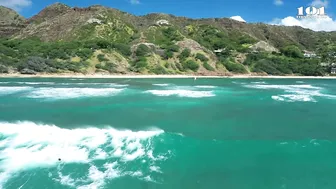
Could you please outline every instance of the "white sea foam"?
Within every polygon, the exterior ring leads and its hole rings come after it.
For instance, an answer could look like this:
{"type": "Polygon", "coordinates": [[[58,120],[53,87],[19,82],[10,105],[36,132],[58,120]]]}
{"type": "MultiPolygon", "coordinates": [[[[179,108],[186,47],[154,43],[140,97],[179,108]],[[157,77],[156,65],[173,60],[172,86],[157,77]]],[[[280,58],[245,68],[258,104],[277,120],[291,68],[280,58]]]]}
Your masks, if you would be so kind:
{"type": "MultiPolygon", "coordinates": [[[[31,122],[18,122],[16,123],[0,123],[0,133],[2,145],[0,156],[0,187],[16,172],[42,167],[44,168],[60,166],[58,158],[61,158],[62,164],[79,163],[91,163],[97,160],[104,160],[108,161],[112,158],[116,158],[121,162],[126,162],[144,158],[150,160],[155,166],[155,162],[151,158],[147,156],[148,152],[153,150],[151,138],[161,135],[164,131],[156,129],[145,131],[118,130],[111,128],[100,129],[96,128],[67,129],[63,129],[53,125],[48,125],[38,124],[31,122]],[[115,156],[115,151],[119,151],[119,156],[115,156]]],[[[88,176],[85,180],[90,180],[91,185],[87,185],[80,180],[74,180],[68,175],[59,174],[58,181],[63,184],[71,186],[75,183],[81,183],[82,188],[100,187],[104,183],[104,179],[109,179],[118,177],[124,175],[121,171],[117,169],[118,163],[106,163],[103,168],[98,170],[93,164],[88,171],[88,176]]],[[[159,162],[159,156],[164,156],[168,154],[160,154],[155,157],[159,162]]]]}
{"type": "Polygon", "coordinates": [[[286,93],[284,94],[273,95],[272,98],[273,99],[277,101],[292,102],[300,101],[301,102],[316,102],[318,101],[314,98],[317,97],[323,97],[331,99],[336,99],[336,95],[324,94],[322,92],[323,88],[310,85],[306,84],[302,84],[298,85],[248,85],[245,87],[252,88],[268,90],[272,89],[273,90],[282,90],[286,93]]]}
{"type": "Polygon", "coordinates": [[[37,88],[39,89],[30,92],[27,96],[29,98],[36,98],[57,99],[68,99],[84,97],[91,97],[106,96],[110,96],[115,95],[121,92],[124,89],[108,88],[37,88]]]}
{"type": "Polygon", "coordinates": [[[54,82],[14,82],[18,84],[31,85],[51,85],[56,83],[54,82]]]}
{"type": "MultiPolygon", "coordinates": [[[[60,182],[63,185],[74,187],[75,187],[75,180],[73,178],[72,179],[70,175],[63,175],[61,171],[58,171],[58,176],[59,178],[53,180],[60,182]]],[[[49,175],[49,177],[52,177],[52,175],[49,175]]]]}
{"type": "Polygon", "coordinates": [[[83,79],[69,79],[74,81],[79,80],[85,80],[83,79]]]}
{"type": "Polygon", "coordinates": [[[146,93],[150,93],[157,96],[177,96],[182,97],[197,98],[212,97],[216,95],[212,92],[214,91],[201,91],[183,90],[148,90],[150,91],[146,91],[146,93]]]}
{"type": "Polygon", "coordinates": [[[246,85],[246,87],[260,89],[279,89],[291,91],[297,89],[321,89],[320,87],[316,87],[311,85],[246,85]]]}
{"type": "Polygon", "coordinates": [[[194,86],[197,88],[202,88],[209,89],[213,89],[217,87],[215,86],[203,85],[194,86]]]}
{"type": "Polygon", "coordinates": [[[156,166],[150,166],[150,170],[153,172],[162,173],[160,169],[160,167],[156,166]]]}
{"type": "Polygon", "coordinates": [[[260,81],[262,82],[251,82],[254,84],[266,84],[266,82],[264,81],[260,81]]]}
{"type": "Polygon", "coordinates": [[[0,95],[5,95],[12,94],[20,92],[30,90],[28,89],[33,89],[30,87],[0,87],[0,95]]]}
{"type": "Polygon", "coordinates": [[[272,100],[273,99],[277,101],[296,102],[294,101],[309,102],[316,102],[316,100],[309,95],[302,95],[292,94],[290,95],[284,95],[272,96],[272,100]]]}
{"type": "Polygon", "coordinates": [[[155,86],[162,86],[163,87],[171,85],[166,83],[165,83],[163,84],[152,84],[155,86]]]}
{"type": "Polygon", "coordinates": [[[285,101],[285,99],[283,97],[279,96],[272,96],[272,99],[278,101],[285,101]]]}
{"type": "Polygon", "coordinates": [[[126,84],[120,84],[113,83],[109,84],[109,86],[114,87],[126,87],[130,85],[126,84]]]}
{"type": "Polygon", "coordinates": [[[96,86],[97,85],[106,87],[110,87],[121,88],[129,86],[128,84],[124,84],[110,83],[57,83],[55,84],[67,86],[72,85],[77,85],[81,86],[86,85],[92,85],[96,86]]]}

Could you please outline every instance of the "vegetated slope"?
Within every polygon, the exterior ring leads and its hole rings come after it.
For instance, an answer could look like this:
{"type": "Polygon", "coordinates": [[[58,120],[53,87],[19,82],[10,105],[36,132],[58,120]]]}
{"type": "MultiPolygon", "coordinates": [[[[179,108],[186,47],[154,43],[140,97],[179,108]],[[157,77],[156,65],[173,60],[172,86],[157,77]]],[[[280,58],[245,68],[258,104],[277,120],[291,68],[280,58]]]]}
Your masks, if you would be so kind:
{"type": "Polygon", "coordinates": [[[312,75],[322,75],[329,72],[335,59],[336,43],[336,32],[316,32],[298,27],[275,26],[263,24],[248,24],[225,18],[207,19],[193,19],[165,14],[151,14],[143,16],[137,16],[114,9],[97,5],[84,8],[70,7],[63,4],[57,3],[47,7],[39,13],[26,21],[12,10],[6,9],[14,16],[10,16],[5,20],[11,20],[11,23],[28,23],[19,30],[13,30],[0,36],[5,37],[11,34],[11,39],[4,39],[0,41],[0,72],[18,72],[25,73],[50,72],[117,73],[126,73],[130,72],[164,74],[179,74],[194,73],[206,75],[227,75],[233,73],[245,74],[255,72],[259,74],[285,75],[289,74],[312,75]],[[316,51],[318,56],[314,58],[303,58],[303,50],[316,51]],[[321,62],[325,63],[325,67],[321,67],[321,62]]]}
{"type": "Polygon", "coordinates": [[[4,37],[10,36],[17,32],[23,28],[25,27],[25,19],[13,10],[10,9],[2,6],[0,6],[0,36],[6,36],[4,37]]]}

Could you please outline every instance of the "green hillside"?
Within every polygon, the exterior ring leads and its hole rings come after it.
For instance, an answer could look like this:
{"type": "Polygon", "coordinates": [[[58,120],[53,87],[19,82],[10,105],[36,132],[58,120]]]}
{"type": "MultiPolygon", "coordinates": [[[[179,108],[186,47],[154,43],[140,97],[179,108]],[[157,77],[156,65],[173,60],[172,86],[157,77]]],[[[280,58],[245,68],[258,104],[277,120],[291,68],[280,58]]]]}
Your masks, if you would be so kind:
{"type": "Polygon", "coordinates": [[[86,8],[77,8],[58,3],[47,7],[38,14],[26,20],[14,11],[0,6],[0,15],[8,15],[0,17],[0,38],[0,73],[14,73],[18,72],[24,74],[51,73],[79,73],[92,74],[96,73],[115,74],[137,73],[142,74],[186,74],[209,75],[251,74],[270,75],[327,75],[336,61],[336,32],[316,32],[298,27],[275,26],[263,24],[248,24],[225,18],[205,19],[192,19],[164,14],[151,14],[143,16],[135,16],[118,10],[97,5],[86,8]],[[314,52],[316,56],[308,58],[303,55],[305,50],[314,52]]]}

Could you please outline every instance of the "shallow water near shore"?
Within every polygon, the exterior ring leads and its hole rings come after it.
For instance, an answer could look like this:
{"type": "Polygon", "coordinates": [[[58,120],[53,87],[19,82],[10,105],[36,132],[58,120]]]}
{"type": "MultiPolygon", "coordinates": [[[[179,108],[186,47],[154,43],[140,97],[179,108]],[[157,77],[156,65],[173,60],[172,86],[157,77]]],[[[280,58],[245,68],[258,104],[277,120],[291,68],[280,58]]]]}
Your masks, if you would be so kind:
{"type": "Polygon", "coordinates": [[[42,78],[0,78],[0,189],[7,189],[61,189],[76,188],[80,189],[109,188],[176,188],[191,189],[198,188],[211,189],[219,188],[242,189],[336,189],[336,176],[334,172],[336,165],[336,80],[292,79],[206,79],[150,79],[122,78],[118,79],[42,78]]]}

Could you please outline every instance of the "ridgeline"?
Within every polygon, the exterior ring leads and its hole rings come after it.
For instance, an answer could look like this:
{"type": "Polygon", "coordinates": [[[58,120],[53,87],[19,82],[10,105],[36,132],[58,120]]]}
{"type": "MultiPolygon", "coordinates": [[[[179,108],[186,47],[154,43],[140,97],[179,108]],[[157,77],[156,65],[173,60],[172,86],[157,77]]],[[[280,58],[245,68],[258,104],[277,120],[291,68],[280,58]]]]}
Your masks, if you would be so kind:
{"type": "Polygon", "coordinates": [[[0,73],[13,73],[30,74],[47,73],[120,74],[136,73],[141,74],[180,74],[213,75],[251,74],[258,75],[295,75],[314,76],[329,75],[336,65],[336,32],[317,32],[299,27],[290,27],[269,25],[260,23],[254,24],[245,23],[226,18],[202,19],[193,19],[165,14],[150,14],[143,16],[137,16],[114,9],[97,5],[84,8],[72,7],[57,3],[43,9],[40,13],[28,19],[21,16],[13,10],[0,6],[0,73]]]}

